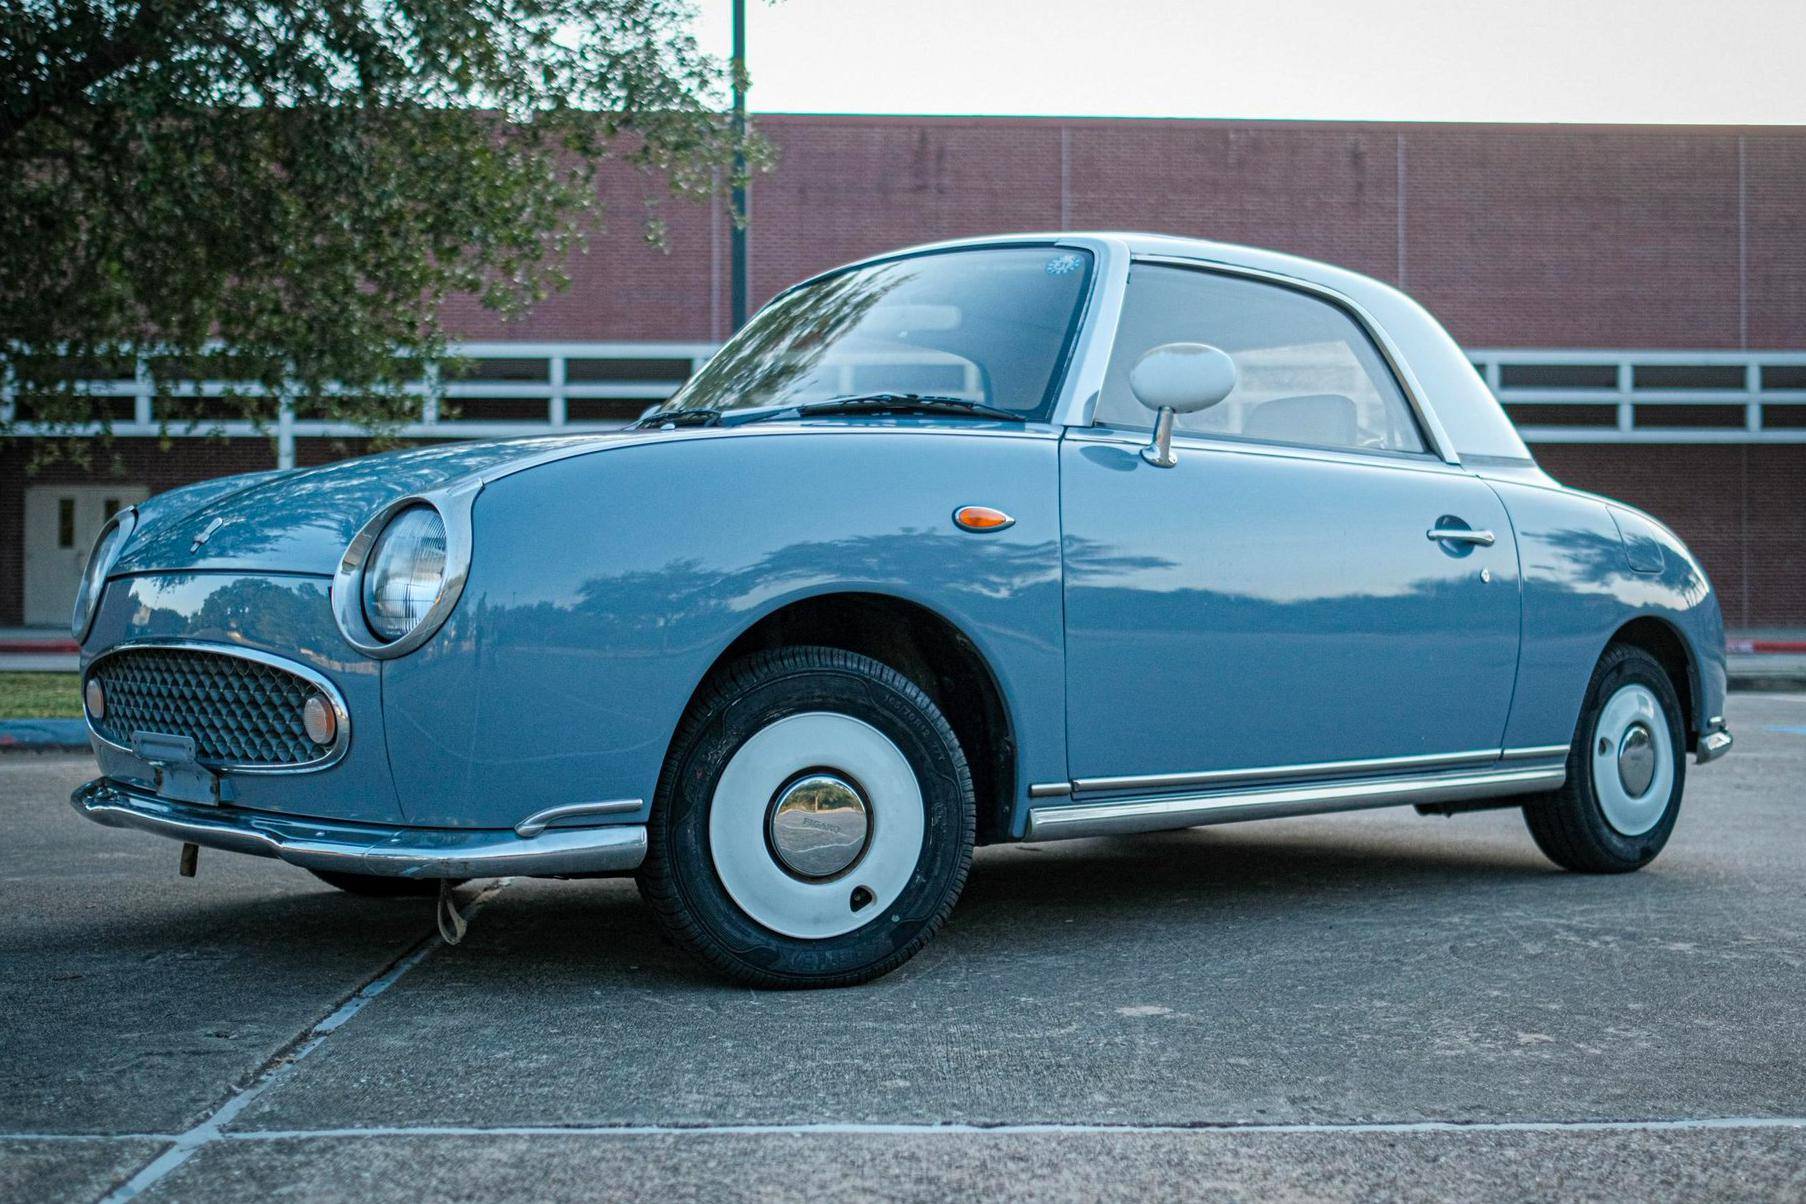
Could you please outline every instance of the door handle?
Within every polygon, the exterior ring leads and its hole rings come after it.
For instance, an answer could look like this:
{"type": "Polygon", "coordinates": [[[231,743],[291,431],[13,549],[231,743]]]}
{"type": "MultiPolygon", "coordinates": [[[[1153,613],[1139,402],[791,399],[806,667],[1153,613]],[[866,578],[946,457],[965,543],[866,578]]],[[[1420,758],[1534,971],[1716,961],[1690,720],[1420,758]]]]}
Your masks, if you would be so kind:
{"type": "Polygon", "coordinates": [[[1482,546],[1492,546],[1496,541],[1494,532],[1487,530],[1439,526],[1426,530],[1426,538],[1433,542],[1444,542],[1467,543],[1482,546]]]}

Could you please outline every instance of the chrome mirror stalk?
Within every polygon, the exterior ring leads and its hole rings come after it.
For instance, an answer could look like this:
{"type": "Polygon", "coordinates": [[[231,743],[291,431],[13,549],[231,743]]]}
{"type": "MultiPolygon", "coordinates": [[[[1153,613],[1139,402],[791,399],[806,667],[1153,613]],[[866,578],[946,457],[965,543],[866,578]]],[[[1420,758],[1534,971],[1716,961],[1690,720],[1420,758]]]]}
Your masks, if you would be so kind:
{"type": "Polygon", "coordinates": [[[1150,443],[1140,449],[1140,456],[1151,465],[1163,468],[1171,468],[1177,464],[1177,457],[1171,446],[1172,434],[1176,411],[1171,406],[1163,406],[1158,409],[1156,421],[1150,443]]]}

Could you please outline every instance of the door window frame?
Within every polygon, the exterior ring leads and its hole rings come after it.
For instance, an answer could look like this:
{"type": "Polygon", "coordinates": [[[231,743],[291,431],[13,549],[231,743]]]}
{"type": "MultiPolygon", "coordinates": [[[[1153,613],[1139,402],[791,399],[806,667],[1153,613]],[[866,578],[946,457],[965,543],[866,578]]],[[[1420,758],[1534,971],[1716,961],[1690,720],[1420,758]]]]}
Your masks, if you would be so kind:
{"type": "MultiPolygon", "coordinates": [[[[1240,265],[1159,254],[1131,254],[1128,269],[1144,264],[1257,281],[1304,295],[1339,310],[1367,338],[1403,398],[1425,446],[1420,452],[1299,443],[1174,430],[1174,440],[1239,449],[1275,448],[1290,452],[1330,453],[1397,463],[1420,463],[1426,460],[1459,466],[1460,461],[1445,431],[1441,428],[1398,349],[1371,315],[1351,298],[1330,287],[1296,277],[1240,265]]],[[[1096,413],[1097,398],[1088,407],[1086,428],[1101,433],[1152,429],[1119,427],[1099,423],[1096,413]]],[[[1102,349],[1106,366],[1121,334],[1120,309],[1108,348],[1102,349]]],[[[1120,305],[1127,305],[1126,287],[1120,305]]]]}

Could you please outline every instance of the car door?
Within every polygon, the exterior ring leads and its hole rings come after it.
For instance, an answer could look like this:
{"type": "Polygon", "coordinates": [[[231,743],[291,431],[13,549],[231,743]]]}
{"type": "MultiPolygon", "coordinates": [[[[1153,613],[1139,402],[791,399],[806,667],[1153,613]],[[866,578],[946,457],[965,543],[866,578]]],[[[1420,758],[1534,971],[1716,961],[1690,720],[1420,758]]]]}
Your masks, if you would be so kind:
{"type": "Polygon", "coordinates": [[[1330,300],[1271,281],[1142,262],[1134,266],[1094,427],[1069,432],[1061,450],[1069,768],[1081,790],[1180,788],[1228,771],[1316,767],[1382,758],[1457,759],[1499,748],[1513,688],[1519,641],[1518,565],[1508,516],[1489,486],[1433,454],[1398,380],[1358,318],[1330,300]],[[1179,418],[1173,467],[1156,467],[1137,454],[1154,420],[1128,390],[1128,369],[1149,348],[1172,341],[1206,342],[1229,353],[1239,369],[1235,391],[1214,408],[1179,418]],[[1445,540],[1428,533],[1452,528],[1475,533],[1445,540]]]}

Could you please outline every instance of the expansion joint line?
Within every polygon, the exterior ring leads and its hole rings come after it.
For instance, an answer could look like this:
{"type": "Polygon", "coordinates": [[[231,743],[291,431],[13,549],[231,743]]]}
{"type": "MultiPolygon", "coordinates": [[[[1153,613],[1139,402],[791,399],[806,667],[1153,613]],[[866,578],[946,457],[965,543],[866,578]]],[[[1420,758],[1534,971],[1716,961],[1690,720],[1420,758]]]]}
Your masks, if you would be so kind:
{"type": "MultiPolygon", "coordinates": [[[[391,963],[338,1002],[331,1011],[280,1050],[230,1096],[189,1129],[175,1136],[170,1145],[129,1179],[103,1197],[100,1204],[119,1204],[133,1199],[172,1173],[205,1147],[228,1136],[224,1129],[256,1100],[292,1077],[300,1063],[321,1048],[327,1040],[360,1012],[441,947],[442,939],[437,927],[391,963]]],[[[468,921],[511,880],[503,878],[495,881],[482,890],[462,917],[468,921]]]]}

